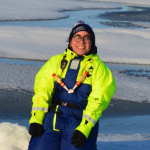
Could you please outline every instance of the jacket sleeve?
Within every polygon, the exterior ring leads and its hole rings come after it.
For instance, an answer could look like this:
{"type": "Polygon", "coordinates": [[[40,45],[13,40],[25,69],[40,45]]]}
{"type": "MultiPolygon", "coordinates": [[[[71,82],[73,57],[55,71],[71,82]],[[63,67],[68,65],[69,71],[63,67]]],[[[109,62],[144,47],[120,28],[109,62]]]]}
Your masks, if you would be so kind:
{"type": "Polygon", "coordinates": [[[33,96],[32,101],[33,102],[31,114],[32,114],[31,118],[29,122],[30,124],[33,123],[38,123],[42,125],[45,114],[48,110],[50,101],[51,99],[54,86],[54,79],[52,77],[53,69],[51,65],[51,58],[50,60],[46,62],[46,63],[40,70],[37,74],[35,78],[34,91],[35,95],[33,96]]]}
{"type": "Polygon", "coordinates": [[[96,68],[96,65],[92,75],[92,91],[89,96],[88,99],[88,103],[84,111],[83,110],[83,115],[82,120],[80,124],[76,129],[80,131],[88,138],[89,135],[91,130],[94,126],[102,114],[102,113],[108,106],[111,99],[115,92],[116,88],[115,80],[114,79],[111,72],[103,62],[98,63],[96,68]]]}

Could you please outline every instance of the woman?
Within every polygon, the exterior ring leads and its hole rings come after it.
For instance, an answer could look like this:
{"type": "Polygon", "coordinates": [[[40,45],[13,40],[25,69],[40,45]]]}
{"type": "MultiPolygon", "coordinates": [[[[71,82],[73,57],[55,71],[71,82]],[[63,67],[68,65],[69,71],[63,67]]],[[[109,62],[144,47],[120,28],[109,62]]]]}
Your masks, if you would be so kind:
{"type": "Polygon", "coordinates": [[[95,35],[91,27],[87,24],[82,21],[78,21],[73,27],[69,36],[68,41],[69,42],[68,47],[63,54],[56,55],[49,59],[46,64],[42,67],[36,76],[34,89],[35,93],[32,100],[33,102],[30,123],[29,133],[30,133],[32,137],[29,146],[28,150],[96,150],[96,143],[98,132],[98,121],[102,114],[102,113],[107,107],[115,91],[116,87],[114,79],[110,71],[107,67],[99,58],[97,54],[97,48],[95,45],[95,35]]]}

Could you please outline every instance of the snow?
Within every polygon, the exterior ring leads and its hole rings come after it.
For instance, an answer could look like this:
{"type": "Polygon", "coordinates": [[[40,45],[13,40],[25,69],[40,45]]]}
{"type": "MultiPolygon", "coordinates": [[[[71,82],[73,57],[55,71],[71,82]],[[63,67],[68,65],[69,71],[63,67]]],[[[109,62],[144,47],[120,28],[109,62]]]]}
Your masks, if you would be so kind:
{"type": "MultiPolygon", "coordinates": [[[[0,57],[17,58],[29,59],[42,60],[46,60],[53,55],[63,52],[67,45],[66,40],[70,32],[71,28],[50,28],[34,27],[30,27],[0,26],[0,57]]],[[[146,64],[150,64],[149,57],[150,59],[150,54],[149,50],[150,44],[150,29],[141,29],[139,30],[111,28],[107,29],[102,29],[94,28],[96,36],[96,44],[98,48],[98,53],[103,61],[107,62],[120,63],[146,64]]],[[[117,6],[112,6],[109,4],[100,4],[97,2],[77,1],[63,0],[62,5],[57,5],[62,2],[62,1],[58,0],[45,0],[43,4],[43,0],[38,0],[38,2],[34,0],[29,0],[20,2],[19,0],[7,0],[1,2],[0,9],[0,20],[3,21],[10,20],[8,21],[17,20],[29,20],[54,19],[66,17],[63,11],[68,10],[76,10],[94,8],[110,8],[117,8],[117,6]]],[[[115,0],[109,2],[126,2],[136,4],[141,3],[146,6],[150,4],[150,1],[145,0],[141,2],[136,0],[128,1],[123,0],[119,1],[115,0]]]]}
{"type": "MultiPolygon", "coordinates": [[[[28,144],[31,137],[30,136],[28,133],[27,129],[23,126],[21,126],[17,124],[12,124],[8,122],[5,122],[0,124],[0,141],[1,149],[6,150],[27,150],[28,144]]],[[[150,139],[150,135],[148,134],[141,134],[125,135],[121,135],[117,134],[113,135],[107,135],[99,134],[98,137],[97,142],[98,148],[105,149],[106,147],[106,146],[102,146],[105,145],[100,143],[101,142],[108,142],[107,145],[108,148],[109,145],[109,149],[110,148],[112,144],[111,142],[128,142],[126,145],[126,147],[129,143],[128,141],[132,142],[135,141],[135,142],[140,141],[149,141],[150,139]]],[[[144,146],[149,145],[148,142],[144,144],[146,145],[144,146]]],[[[119,147],[121,145],[120,143],[119,147]]],[[[124,144],[123,146],[125,146],[124,144]]],[[[117,147],[116,148],[117,150],[117,147]]]]}
{"type": "Polygon", "coordinates": [[[150,6],[150,1],[148,0],[141,0],[143,1],[139,0],[91,0],[89,1],[93,1],[106,2],[110,2],[115,3],[113,2],[120,3],[131,4],[135,5],[136,3],[136,5],[145,6],[147,7],[150,6]]]}
{"type": "Polygon", "coordinates": [[[12,124],[8,122],[5,122],[0,124],[0,143],[1,149],[6,150],[25,150],[27,149],[30,138],[29,134],[28,133],[26,128],[17,124],[12,124]]]}
{"type": "Polygon", "coordinates": [[[116,87],[117,87],[116,91],[114,95],[114,98],[124,100],[126,100],[138,102],[144,102],[146,99],[149,103],[150,101],[150,95],[149,90],[150,80],[149,80],[146,78],[140,77],[136,78],[135,76],[128,76],[124,74],[119,74],[119,72],[117,71],[112,70],[112,72],[116,82],[116,87]]]}
{"type": "MultiPolygon", "coordinates": [[[[71,28],[52,28],[30,27],[16,27],[0,26],[0,42],[1,40],[0,49],[0,57],[15,58],[29,59],[40,60],[47,60],[52,56],[59,53],[63,53],[68,44],[66,41],[70,32],[71,28]]],[[[98,53],[101,59],[106,62],[119,63],[143,64],[150,64],[149,57],[150,59],[150,54],[149,50],[150,44],[150,29],[117,29],[119,28],[111,29],[112,28],[106,29],[102,29],[94,28],[96,36],[96,44],[98,48],[98,53]]]]}
{"type": "Polygon", "coordinates": [[[1,1],[0,10],[0,20],[34,20],[55,19],[68,17],[68,15],[64,15],[63,11],[68,10],[80,10],[86,8],[86,9],[91,8],[113,8],[115,7],[104,5],[98,5],[94,3],[88,2],[81,2],[83,1],[78,2],[71,0],[44,0],[44,3],[43,0],[21,0],[4,0],[6,1],[1,1]]]}
{"type": "MultiPolygon", "coordinates": [[[[71,28],[57,27],[30,27],[8,26],[0,26],[0,58],[7,58],[39,60],[47,60],[52,56],[59,53],[63,53],[67,45],[66,39],[68,38],[71,28]]],[[[93,28],[96,35],[96,44],[98,48],[98,53],[101,59],[105,62],[132,64],[143,64],[150,65],[150,53],[149,49],[150,45],[150,29],[129,29],[109,28],[105,29],[97,28],[93,28]]],[[[77,10],[94,8],[107,9],[116,8],[117,6],[109,4],[99,4],[100,0],[81,1],[65,0],[42,0],[6,0],[0,2],[0,21],[10,21],[17,20],[15,21],[24,20],[41,20],[67,18],[69,14],[62,13],[66,10],[77,10]]],[[[14,66],[7,64],[4,65],[0,64],[1,71],[0,88],[12,88],[33,89],[33,85],[34,77],[41,65],[35,67],[34,72],[32,66],[25,65],[23,70],[19,65],[14,66]],[[22,74],[24,75],[20,78],[16,78],[22,74]],[[15,70],[19,70],[17,74],[15,70]]],[[[113,74],[116,78],[117,87],[121,90],[115,93],[114,98],[130,99],[141,102],[150,97],[148,85],[149,80],[141,77],[142,80],[136,81],[136,78],[130,77],[128,78],[124,75],[120,75],[116,70],[112,70],[113,74]],[[128,90],[132,86],[132,91],[128,90]],[[139,91],[139,87],[143,86],[139,91]]],[[[0,123],[0,145],[2,150],[26,150],[30,139],[30,137],[26,128],[17,124],[13,124],[8,122],[0,123]]],[[[129,141],[150,141],[150,135],[139,133],[130,135],[120,134],[105,135],[103,134],[99,135],[98,142],[98,147],[100,142],[109,142],[113,142],[122,141],[120,142],[129,141]]],[[[105,0],[105,2],[111,2],[126,3],[131,5],[150,6],[150,0],[105,0]]],[[[145,24],[143,25],[149,26],[149,24],[145,24]]]]}
{"type": "Polygon", "coordinates": [[[112,142],[127,141],[145,141],[150,140],[150,135],[148,134],[140,134],[126,135],[122,135],[118,134],[112,135],[108,134],[108,135],[99,134],[98,137],[97,141],[106,142],[112,142]]]}

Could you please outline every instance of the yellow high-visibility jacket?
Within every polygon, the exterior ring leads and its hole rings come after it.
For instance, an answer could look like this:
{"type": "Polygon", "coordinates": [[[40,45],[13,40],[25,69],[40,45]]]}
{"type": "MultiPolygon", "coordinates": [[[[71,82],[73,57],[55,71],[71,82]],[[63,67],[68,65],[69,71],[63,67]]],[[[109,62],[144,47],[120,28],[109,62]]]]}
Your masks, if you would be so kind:
{"type": "MultiPolygon", "coordinates": [[[[89,76],[85,78],[82,84],[86,84],[91,86],[91,91],[87,99],[87,104],[83,112],[82,120],[80,124],[76,129],[82,132],[87,137],[88,137],[91,130],[94,126],[102,114],[103,111],[107,108],[110,101],[115,92],[116,88],[115,80],[114,79],[111,72],[108,68],[100,59],[97,54],[92,54],[88,55],[84,55],[82,60],[80,64],[80,69],[79,69],[76,81],[80,80],[79,79],[86,70],[89,74],[89,76]],[[85,120],[88,120],[89,123],[85,125],[85,120]]],[[[30,124],[33,123],[38,123],[42,125],[45,114],[48,110],[51,100],[54,89],[55,80],[52,75],[54,73],[59,77],[64,79],[67,72],[69,64],[70,61],[76,57],[77,57],[77,54],[67,48],[63,55],[61,54],[51,57],[40,70],[37,74],[35,80],[34,90],[35,94],[32,99],[33,102],[31,114],[32,114],[31,118],[29,122],[30,124]],[[61,62],[65,54],[65,58],[68,62],[67,66],[66,67],[63,72],[61,68],[60,67],[61,62]]]]}

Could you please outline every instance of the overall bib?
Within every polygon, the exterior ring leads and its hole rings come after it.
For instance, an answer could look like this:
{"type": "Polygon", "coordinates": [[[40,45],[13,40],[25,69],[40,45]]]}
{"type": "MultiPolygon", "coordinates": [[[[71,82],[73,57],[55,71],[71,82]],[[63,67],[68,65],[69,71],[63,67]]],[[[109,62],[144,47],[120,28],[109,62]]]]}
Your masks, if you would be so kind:
{"type": "MultiPolygon", "coordinates": [[[[97,122],[91,131],[91,132],[86,142],[82,148],[78,148],[80,147],[75,148],[71,143],[71,138],[75,130],[80,123],[82,119],[82,114],[87,104],[87,99],[91,91],[91,85],[86,84],[82,84],[72,93],[68,94],[68,91],[59,85],[58,85],[56,93],[54,96],[55,100],[59,102],[68,103],[69,103],[79,107],[77,108],[73,107],[73,108],[68,107],[62,104],[63,105],[56,105],[53,109],[58,113],[53,113],[51,110],[47,113],[46,114],[43,123],[43,129],[44,131],[42,135],[38,137],[32,137],[29,146],[28,150],[97,150],[96,146],[96,142],[98,133],[98,124],[97,122]]],[[[82,61],[83,57],[77,57],[72,60],[71,60],[64,80],[63,78],[62,81],[67,85],[68,89],[72,89],[74,87],[80,66],[80,61],[82,61]]],[[[56,82],[55,87],[57,86],[58,82],[57,84],[56,82]]]]}

